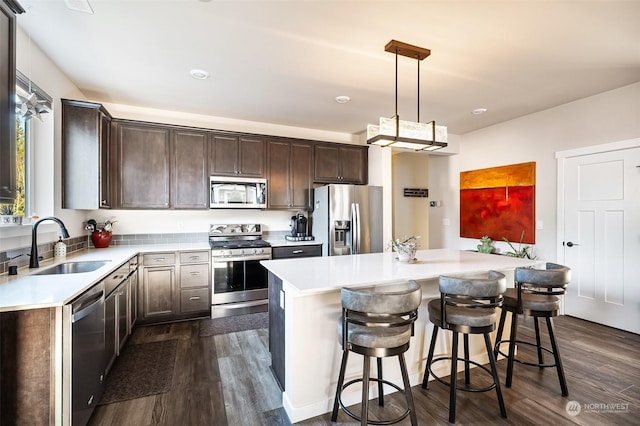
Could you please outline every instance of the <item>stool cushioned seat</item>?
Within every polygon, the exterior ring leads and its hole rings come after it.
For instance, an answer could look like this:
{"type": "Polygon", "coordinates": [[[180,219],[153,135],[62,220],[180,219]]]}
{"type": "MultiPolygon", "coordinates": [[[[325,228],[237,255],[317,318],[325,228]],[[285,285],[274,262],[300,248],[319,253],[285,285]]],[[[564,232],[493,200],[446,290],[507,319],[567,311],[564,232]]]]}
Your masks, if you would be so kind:
{"type": "MultiPolygon", "coordinates": [[[[447,324],[475,327],[485,327],[495,323],[497,319],[497,315],[495,310],[485,309],[471,309],[452,306],[448,306],[446,310],[446,316],[445,320],[447,324]]],[[[441,303],[440,299],[434,299],[429,302],[428,306],[429,318],[432,323],[439,327],[442,327],[441,320],[441,303]]]]}
{"type": "MultiPolygon", "coordinates": [[[[555,296],[551,296],[536,294],[530,294],[522,292],[522,305],[523,309],[535,311],[557,311],[560,307],[560,299],[555,296]]],[[[504,294],[503,306],[517,308],[517,289],[513,288],[508,288],[504,294]]]]}
{"type": "MultiPolygon", "coordinates": [[[[383,327],[374,329],[367,327],[353,324],[348,326],[348,341],[355,345],[367,348],[395,348],[409,343],[412,333],[411,325],[402,327],[388,328],[383,327]]],[[[338,324],[338,332],[340,339],[342,339],[343,325],[342,320],[338,324]]],[[[370,318],[366,321],[373,322],[370,318]]]]}

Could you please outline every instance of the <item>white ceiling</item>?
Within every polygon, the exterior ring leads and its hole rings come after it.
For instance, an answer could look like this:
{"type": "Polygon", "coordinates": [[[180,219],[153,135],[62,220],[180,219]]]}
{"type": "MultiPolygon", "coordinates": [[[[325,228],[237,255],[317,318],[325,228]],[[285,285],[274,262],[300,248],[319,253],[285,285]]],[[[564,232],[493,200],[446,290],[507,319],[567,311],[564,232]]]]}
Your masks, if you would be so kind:
{"type": "MultiPolygon", "coordinates": [[[[394,115],[394,55],[384,51],[385,44],[392,39],[431,49],[432,55],[421,62],[421,122],[434,120],[449,127],[449,132],[459,134],[640,81],[640,1],[378,1],[307,1],[89,0],[95,13],[91,15],[69,10],[62,0],[19,0],[28,11],[17,19],[26,34],[49,55],[90,100],[358,134],[381,116],[394,115]],[[212,77],[199,82],[188,75],[192,68],[206,69],[212,77]],[[352,97],[348,104],[339,104],[333,99],[340,94],[352,97]],[[472,109],[482,107],[489,109],[484,115],[471,115],[472,109]]],[[[399,57],[399,117],[415,122],[417,95],[417,61],[399,57]]]]}

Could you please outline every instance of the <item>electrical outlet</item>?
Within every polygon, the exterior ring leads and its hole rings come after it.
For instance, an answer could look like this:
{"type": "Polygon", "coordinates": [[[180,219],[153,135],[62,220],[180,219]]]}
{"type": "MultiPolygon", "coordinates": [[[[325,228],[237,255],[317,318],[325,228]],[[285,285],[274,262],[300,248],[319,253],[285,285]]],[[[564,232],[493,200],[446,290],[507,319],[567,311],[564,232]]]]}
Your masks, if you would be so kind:
{"type": "Polygon", "coordinates": [[[429,203],[430,207],[435,207],[437,206],[437,202],[435,201],[430,201],[429,203]]]}

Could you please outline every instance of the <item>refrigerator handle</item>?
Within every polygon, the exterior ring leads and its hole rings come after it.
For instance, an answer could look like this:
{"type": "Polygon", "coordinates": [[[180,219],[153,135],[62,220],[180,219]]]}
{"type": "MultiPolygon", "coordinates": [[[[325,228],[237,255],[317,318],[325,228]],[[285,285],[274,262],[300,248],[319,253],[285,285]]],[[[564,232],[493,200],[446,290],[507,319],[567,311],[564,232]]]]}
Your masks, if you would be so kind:
{"type": "Polygon", "coordinates": [[[360,254],[361,246],[360,212],[358,203],[352,203],[352,248],[353,254],[360,254]]]}
{"type": "Polygon", "coordinates": [[[357,228],[356,223],[357,219],[356,214],[355,203],[351,203],[351,225],[350,223],[351,229],[351,239],[350,244],[351,254],[357,254],[357,228]]]}

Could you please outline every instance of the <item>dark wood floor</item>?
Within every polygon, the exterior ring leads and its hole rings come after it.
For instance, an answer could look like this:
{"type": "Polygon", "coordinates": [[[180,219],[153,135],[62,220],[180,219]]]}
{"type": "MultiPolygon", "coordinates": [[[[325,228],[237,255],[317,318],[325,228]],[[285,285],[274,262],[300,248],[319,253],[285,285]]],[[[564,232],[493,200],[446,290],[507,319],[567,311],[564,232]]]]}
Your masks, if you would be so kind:
{"type": "MultiPolygon", "coordinates": [[[[179,339],[172,389],[167,393],[97,407],[90,425],[213,425],[228,426],[289,425],[281,403],[280,392],[270,372],[266,330],[254,330],[209,337],[199,337],[199,321],[143,327],[135,330],[129,344],[171,339],[179,339]]],[[[503,388],[508,418],[500,418],[495,392],[477,393],[458,392],[457,425],[638,425],[640,421],[640,336],[569,317],[556,318],[556,329],[560,344],[570,394],[568,398],[561,397],[555,370],[541,370],[516,364],[513,385],[510,389],[503,388]],[[566,406],[572,400],[580,404],[581,412],[573,417],[567,413],[566,406]]],[[[448,389],[444,386],[431,381],[427,392],[417,386],[412,389],[420,425],[448,424],[448,389]]],[[[385,410],[390,414],[404,402],[397,394],[387,396],[385,410]]],[[[324,415],[299,423],[303,425],[331,425],[330,416],[324,415]]],[[[533,322],[529,319],[521,321],[520,336],[532,336],[533,322]]],[[[339,413],[339,424],[355,424],[345,413],[339,413]]],[[[506,365],[503,359],[498,365],[503,385],[506,365]]],[[[474,372],[471,379],[484,380],[474,372]]],[[[375,417],[376,404],[370,404],[375,417]]],[[[409,425],[406,418],[400,425],[409,425]]]]}

